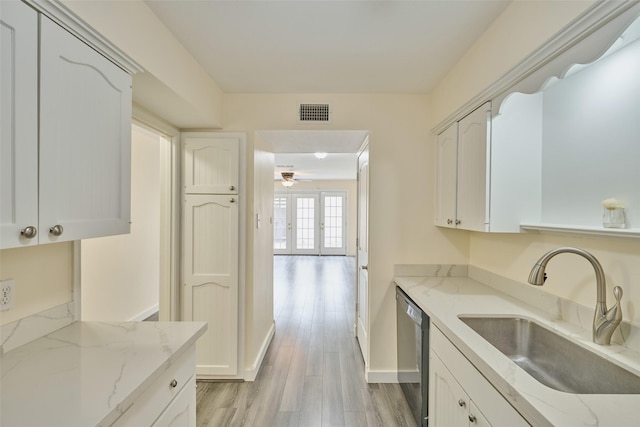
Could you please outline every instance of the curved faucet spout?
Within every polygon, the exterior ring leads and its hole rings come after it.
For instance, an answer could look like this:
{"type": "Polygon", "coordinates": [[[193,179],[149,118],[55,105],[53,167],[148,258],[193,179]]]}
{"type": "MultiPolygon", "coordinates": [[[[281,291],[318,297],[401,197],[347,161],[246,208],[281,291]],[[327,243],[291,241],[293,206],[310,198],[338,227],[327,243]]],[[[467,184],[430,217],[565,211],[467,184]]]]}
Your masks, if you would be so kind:
{"type": "Polygon", "coordinates": [[[536,263],[532,269],[528,280],[531,285],[542,286],[547,277],[545,271],[547,265],[551,258],[561,253],[571,253],[579,255],[588,260],[592,265],[594,269],[596,277],[597,297],[594,319],[593,330],[593,341],[598,344],[605,345],[609,345],[612,333],[621,321],[622,317],[620,302],[622,295],[622,289],[617,286],[613,289],[617,302],[610,310],[607,310],[606,303],[606,281],[604,271],[600,263],[593,255],[586,251],[578,248],[570,247],[561,247],[550,251],[543,255],[536,263]]]}

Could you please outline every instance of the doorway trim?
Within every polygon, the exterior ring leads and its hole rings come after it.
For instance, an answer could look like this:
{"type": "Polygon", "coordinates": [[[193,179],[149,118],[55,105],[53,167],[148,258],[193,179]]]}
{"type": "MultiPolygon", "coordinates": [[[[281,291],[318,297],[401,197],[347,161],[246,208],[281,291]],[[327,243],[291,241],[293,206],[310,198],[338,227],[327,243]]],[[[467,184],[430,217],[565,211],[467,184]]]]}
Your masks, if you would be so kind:
{"type": "Polygon", "coordinates": [[[180,251],[180,191],[181,185],[180,164],[181,160],[180,151],[180,131],[175,127],[154,115],[138,105],[134,103],[132,112],[133,120],[135,124],[156,133],[161,137],[160,158],[161,201],[160,212],[160,254],[159,313],[159,321],[174,321],[180,319],[179,269],[180,251]]]}

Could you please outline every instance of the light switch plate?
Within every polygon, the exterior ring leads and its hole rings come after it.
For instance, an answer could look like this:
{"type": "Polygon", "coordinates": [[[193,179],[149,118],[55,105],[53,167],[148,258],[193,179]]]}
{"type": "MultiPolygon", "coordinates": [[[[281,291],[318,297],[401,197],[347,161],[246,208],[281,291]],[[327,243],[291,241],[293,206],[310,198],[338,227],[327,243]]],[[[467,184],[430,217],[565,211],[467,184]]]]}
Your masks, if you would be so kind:
{"type": "Polygon", "coordinates": [[[6,280],[0,282],[0,311],[4,311],[10,309],[14,306],[14,298],[15,284],[14,280],[6,280]]]}

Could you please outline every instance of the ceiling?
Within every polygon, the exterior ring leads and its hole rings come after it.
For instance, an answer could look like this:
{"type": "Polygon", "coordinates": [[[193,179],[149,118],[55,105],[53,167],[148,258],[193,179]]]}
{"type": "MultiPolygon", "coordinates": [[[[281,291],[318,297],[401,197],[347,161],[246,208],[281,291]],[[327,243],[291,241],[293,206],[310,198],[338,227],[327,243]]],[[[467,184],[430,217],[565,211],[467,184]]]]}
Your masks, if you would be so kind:
{"type": "Polygon", "coordinates": [[[152,10],[226,93],[428,93],[506,7],[509,0],[419,0],[413,1],[349,0],[229,1],[207,0],[145,0],[152,10]]]}
{"type": "MultiPolygon", "coordinates": [[[[452,67],[507,6],[510,0],[416,0],[412,1],[356,0],[287,0],[235,0],[229,1],[207,0],[145,0],[150,8],[226,93],[428,93],[452,67]]],[[[264,131],[257,134],[275,154],[276,168],[274,176],[277,180],[282,170],[294,170],[296,179],[355,179],[356,162],[355,155],[366,137],[366,131],[264,131]],[[326,159],[318,160],[310,153],[321,151],[330,153],[326,159]]]]}

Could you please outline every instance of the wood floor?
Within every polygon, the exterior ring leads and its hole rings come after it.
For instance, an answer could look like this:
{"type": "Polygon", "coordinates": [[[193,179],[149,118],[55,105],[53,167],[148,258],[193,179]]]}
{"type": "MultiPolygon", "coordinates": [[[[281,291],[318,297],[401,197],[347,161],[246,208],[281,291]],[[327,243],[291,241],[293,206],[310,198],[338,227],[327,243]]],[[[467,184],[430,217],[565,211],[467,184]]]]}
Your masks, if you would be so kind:
{"type": "Polygon", "coordinates": [[[366,384],[364,377],[364,363],[353,332],[355,301],[355,260],[351,257],[276,256],[274,267],[274,305],[276,332],[256,381],[239,383],[198,382],[197,395],[197,427],[228,426],[307,426],[416,426],[408,406],[397,384],[366,384]]]}

